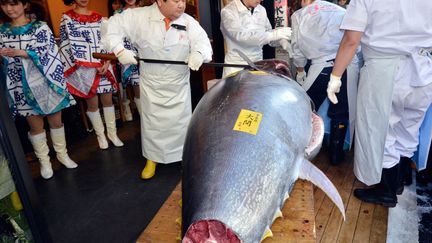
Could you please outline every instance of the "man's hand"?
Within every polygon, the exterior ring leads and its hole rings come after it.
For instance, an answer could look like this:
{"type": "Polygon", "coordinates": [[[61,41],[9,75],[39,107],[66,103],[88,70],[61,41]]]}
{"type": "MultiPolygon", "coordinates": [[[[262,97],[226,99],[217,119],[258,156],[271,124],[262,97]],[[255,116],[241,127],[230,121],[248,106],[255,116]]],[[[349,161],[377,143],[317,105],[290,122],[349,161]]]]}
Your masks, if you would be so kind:
{"type": "Polygon", "coordinates": [[[292,47],[291,48],[291,43],[286,39],[281,39],[279,42],[279,43],[284,50],[288,53],[290,59],[291,57],[292,59],[293,54],[292,47]]]}
{"type": "Polygon", "coordinates": [[[297,83],[298,82],[302,87],[304,83],[306,79],[306,77],[307,75],[305,71],[304,70],[302,71],[297,72],[296,79],[297,83]]]}
{"type": "Polygon", "coordinates": [[[201,53],[195,51],[190,54],[187,60],[188,66],[191,70],[196,71],[200,68],[203,62],[203,58],[201,54],[201,53]]]}
{"type": "Polygon", "coordinates": [[[124,65],[133,64],[137,64],[137,61],[135,57],[135,53],[132,51],[127,49],[123,49],[115,53],[115,54],[118,59],[119,62],[124,65]]]}
{"type": "Polygon", "coordinates": [[[291,35],[292,31],[290,27],[280,27],[282,28],[273,29],[270,37],[270,41],[277,41],[283,39],[287,39],[287,40],[291,39],[291,35]]]}
{"type": "Polygon", "coordinates": [[[330,80],[328,84],[327,91],[327,95],[329,99],[333,104],[337,104],[338,102],[338,100],[335,94],[340,92],[340,88],[342,84],[341,79],[341,77],[336,76],[332,74],[330,76],[330,80]]]}

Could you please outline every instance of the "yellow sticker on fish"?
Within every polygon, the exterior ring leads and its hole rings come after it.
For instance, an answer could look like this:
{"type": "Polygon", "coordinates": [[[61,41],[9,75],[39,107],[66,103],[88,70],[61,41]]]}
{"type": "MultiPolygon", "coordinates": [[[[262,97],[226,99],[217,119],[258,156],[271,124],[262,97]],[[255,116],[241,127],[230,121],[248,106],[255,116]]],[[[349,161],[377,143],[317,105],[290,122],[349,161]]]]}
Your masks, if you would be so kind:
{"type": "Polygon", "coordinates": [[[256,135],[259,128],[259,126],[263,116],[263,114],[258,112],[242,109],[240,113],[233,129],[233,130],[247,133],[251,134],[256,135]]]}

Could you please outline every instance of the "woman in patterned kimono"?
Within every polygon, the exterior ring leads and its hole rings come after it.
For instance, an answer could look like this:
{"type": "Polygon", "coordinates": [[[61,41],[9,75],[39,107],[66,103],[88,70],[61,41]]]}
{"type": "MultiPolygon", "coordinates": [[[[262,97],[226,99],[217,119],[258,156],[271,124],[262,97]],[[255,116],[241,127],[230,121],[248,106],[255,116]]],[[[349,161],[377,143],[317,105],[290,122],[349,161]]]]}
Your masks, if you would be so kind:
{"type": "Polygon", "coordinates": [[[52,177],[53,172],[50,160],[43,118],[47,115],[51,137],[58,161],[68,168],[76,168],[77,164],[68,157],[64,129],[61,119],[61,110],[74,104],[75,101],[68,91],[63,73],[64,68],[52,32],[45,22],[31,20],[26,16],[25,9],[29,7],[28,0],[0,0],[0,3],[6,22],[0,26],[0,51],[6,76],[6,85],[8,90],[11,109],[15,114],[26,117],[30,130],[28,135],[36,155],[40,162],[40,173],[43,178],[48,179],[52,177]]]}
{"type": "Polygon", "coordinates": [[[92,124],[97,136],[99,147],[102,149],[108,149],[108,142],[104,133],[104,126],[99,112],[98,95],[99,93],[102,102],[105,121],[107,128],[107,135],[109,140],[117,147],[123,146],[123,142],[117,136],[114,107],[112,101],[112,93],[116,91],[117,85],[111,63],[108,61],[102,61],[92,57],[92,53],[97,52],[106,52],[103,48],[100,42],[100,29],[103,17],[99,14],[86,8],[90,0],[63,0],[66,5],[74,5],[74,8],[64,13],[62,17],[60,28],[60,51],[65,67],[65,75],[69,91],[74,95],[84,98],[87,104],[87,114],[92,124]]]}
{"type": "MultiPolygon", "coordinates": [[[[123,86],[126,91],[127,85],[132,85],[134,94],[134,101],[137,108],[139,114],[141,114],[141,110],[139,80],[139,70],[138,65],[121,65],[120,63],[121,67],[121,77],[123,86]]],[[[114,12],[117,13],[121,13],[128,9],[132,9],[138,7],[136,0],[122,0],[121,3],[123,7],[114,12]]],[[[132,119],[132,114],[129,106],[130,102],[127,96],[126,92],[124,93],[122,103],[124,107],[125,112],[126,120],[131,121],[132,119]]],[[[138,51],[128,39],[124,37],[124,47],[129,50],[132,50],[137,55],[138,51]]]]}

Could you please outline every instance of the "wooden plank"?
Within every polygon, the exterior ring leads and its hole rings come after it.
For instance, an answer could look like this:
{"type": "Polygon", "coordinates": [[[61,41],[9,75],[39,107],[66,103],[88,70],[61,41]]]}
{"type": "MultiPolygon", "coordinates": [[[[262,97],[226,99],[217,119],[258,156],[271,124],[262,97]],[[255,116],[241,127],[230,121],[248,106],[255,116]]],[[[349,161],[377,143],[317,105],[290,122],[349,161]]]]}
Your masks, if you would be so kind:
{"type": "MultiPolygon", "coordinates": [[[[337,238],[337,242],[352,242],[357,223],[361,203],[362,202],[353,196],[353,186],[355,181],[356,181],[355,177],[353,173],[348,173],[347,177],[346,177],[342,186],[342,190],[349,193],[349,197],[348,202],[346,206],[346,216],[345,220],[342,224],[337,238]]],[[[352,172],[353,165],[351,162],[350,171],[352,172]]]]}
{"type": "Polygon", "coordinates": [[[337,242],[344,243],[354,242],[353,241],[354,235],[356,228],[358,222],[357,221],[359,214],[361,203],[361,201],[356,198],[352,195],[352,190],[350,190],[350,196],[346,211],[346,217],[345,222],[343,222],[340,230],[337,242]]]}
{"type": "MultiPolygon", "coordinates": [[[[263,243],[297,242],[308,243],[316,242],[315,237],[315,227],[313,191],[312,183],[298,179],[291,193],[290,197],[285,204],[282,210],[284,217],[276,220],[271,228],[274,237],[265,239],[263,243]]],[[[178,203],[181,197],[181,187],[180,182],[153,219],[136,241],[138,243],[171,243],[180,242],[176,238],[180,233],[180,226],[175,223],[176,218],[180,217],[181,209],[178,203]]]]}
{"type": "MultiPolygon", "coordinates": [[[[350,175],[354,173],[349,173],[352,169],[352,163],[346,162],[338,166],[337,171],[338,175],[334,181],[335,185],[341,196],[342,200],[344,204],[344,207],[346,210],[351,193],[351,188],[345,189],[346,185],[353,185],[353,179],[350,175]]],[[[325,228],[321,242],[331,242],[331,243],[335,242],[338,238],[341,226],[343,222],[343,216],[335,205],[333,205],[332,212],[325,228]]]]}
{"type": "Polygon", "coordinates": [[[355,230],[353,242],[356,243],[360,243],[369,242],[373,218],[373,214],[375,209],[375,205],[374,204],[362,202],[360,208],[359,216],[358,217],[356,230],[355,230]]]}
{"type": "MultiPolygon", "coordinates": [[[[317,211],[317,207],[315,207],[316,212],[317,234],[317,239],[319,243],[323,237],[332,214],[332,212],[335,207],[334,203],[326,196],[322,203],[320,208],[317,211]]],[[[327,174],[330,180],[331,180],[338,190],[342,187],[344,180],[348,173],[345,173],[350,166],[350,164],[345,162],[337,166],[332,166],[327,174]]],[[[335,225],[331,228],[338,231],[334,232],[329,232],[329,235],[337,234],[339,230],[339,226],[335,225]]],[[[314,194],[317,195],[318,191],[314,194]]],[[[333,214],[337,217],[337,214],[333,214]]]]}
{"type": "Polygon", "coordinates": [[[387,231],[388,213],[388,208],[378,205],[375,208],[373,218],[370,240],[371,243],[379,243],[386,242],[387,231]]]}
{"type": "MultiPolygon", "coordinates": [[[[321,242],[325,243],[330,242],[328,243],[333,243],[337,241],[342,223],[344,223],[343,216],[340,212],[336,206],[334,206],[323,235],[321,242]]],[[[344,204],[345,209],[346,208],[350,195],[351,191],[343,190],[338,189],[344,204]]]]}

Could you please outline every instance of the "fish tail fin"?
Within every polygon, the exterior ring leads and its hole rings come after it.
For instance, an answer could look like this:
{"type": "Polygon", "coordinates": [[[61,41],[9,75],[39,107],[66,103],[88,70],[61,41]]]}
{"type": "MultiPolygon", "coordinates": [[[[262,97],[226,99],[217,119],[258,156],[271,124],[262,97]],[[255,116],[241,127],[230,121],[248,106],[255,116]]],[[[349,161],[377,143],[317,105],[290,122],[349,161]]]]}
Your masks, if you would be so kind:
{"type": "Polygon", "coordinates": [[[345,221],[345,210],[343,202],[339,193],[336,188],[333,184],[324,173],[309,161],[304,159],[301,165],[299,176],[300,179],[308,180],[325,192],[328,197],[333,201],[340,211],[345,221]]]}

